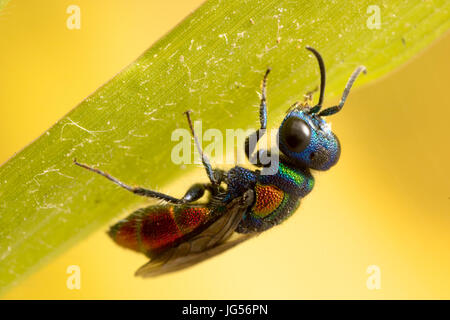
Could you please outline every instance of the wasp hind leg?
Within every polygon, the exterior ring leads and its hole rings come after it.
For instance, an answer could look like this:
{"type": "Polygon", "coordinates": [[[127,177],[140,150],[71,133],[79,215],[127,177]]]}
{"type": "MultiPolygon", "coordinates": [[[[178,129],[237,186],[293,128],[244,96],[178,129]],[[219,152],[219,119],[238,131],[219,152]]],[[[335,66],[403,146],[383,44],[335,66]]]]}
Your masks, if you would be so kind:
{"type": "Polygon", "coordinates": [[[103,176],[114,183],[127,190],[135,194],[142,196],[158,199],[171,203],[177,204],[181,204],[193,202],[201,198],[204,194],[205,190],[210,188],[209,184],[195,184],[190,187],[182,198],[180,199],[155,191],[147,189],[140,187],[133,187],[126,184],[122,182],[116,178],[107,173],[103,171],[84,164],[78,162],[74,159],[74,164],[83,168],[103,176]]]}

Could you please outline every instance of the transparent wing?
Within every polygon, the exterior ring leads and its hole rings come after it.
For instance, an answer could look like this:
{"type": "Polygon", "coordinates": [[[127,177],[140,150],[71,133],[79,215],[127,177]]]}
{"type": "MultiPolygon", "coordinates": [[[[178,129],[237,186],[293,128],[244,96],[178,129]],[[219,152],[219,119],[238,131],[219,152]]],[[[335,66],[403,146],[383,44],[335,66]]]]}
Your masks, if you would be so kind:
{"type": "Polygon", "coordinates": [[[257,233],[239,235],[236,239],[231,239],[227,241],[234,232],[248,207],[253,203],[254,195],[253,191],[249,190],[241,197],[235,199],[227,205],[225,213],[199,234],[176,246],[165,251],[151,260],[136,271],[136,276],[151,277],[179,270],[193,265],[233,247],[242,242],[256,235],[257,233]]]}

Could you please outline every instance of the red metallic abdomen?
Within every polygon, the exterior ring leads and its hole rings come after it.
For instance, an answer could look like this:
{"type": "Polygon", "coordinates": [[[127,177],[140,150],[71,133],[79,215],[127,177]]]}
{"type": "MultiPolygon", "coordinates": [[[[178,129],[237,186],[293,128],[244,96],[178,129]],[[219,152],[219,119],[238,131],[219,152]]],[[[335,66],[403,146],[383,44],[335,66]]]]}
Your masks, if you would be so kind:
{"type": "Polygon", "coordinates": [[[181,206],[167,205],[160,205],[140,209],[111,227],[109,231],[109,234],[117,244],[130,249],[150,255],[174,244],[180,239],[208,221],[211,213],[210,209],[197,205],[185,205],[181,206]]]}

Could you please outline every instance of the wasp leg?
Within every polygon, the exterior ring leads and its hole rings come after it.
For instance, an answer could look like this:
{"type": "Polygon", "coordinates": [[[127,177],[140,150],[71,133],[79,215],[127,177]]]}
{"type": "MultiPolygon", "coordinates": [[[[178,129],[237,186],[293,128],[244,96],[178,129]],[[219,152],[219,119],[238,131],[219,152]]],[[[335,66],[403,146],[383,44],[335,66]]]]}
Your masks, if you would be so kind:
{"type": "Polygon", "coordinates": [[[163,200],[167,202],[177,204],[181,204],[195,201],[202,197],[204,193],[204,191],[208,188],[208,184],[196,184],[190,187],[184,196],[180,199],[175,198],[171,196],[155,191],[147,189],[140,187],[132,187],[122,182],[114,177],[103,171],[78,162],[74,159],[74,163],[78,166],[101,175],[123,188],[135,194],[142,196],[163,200]]]}
{"type": "MultiPolygon", "coordinates": [[[[198,183],[191,186],[187,191],[181,200],[185,203],[193,202],[199,199],[204,195],[205,191],[209,191],[214,197],[220,193],[225,191],[224,189],[210,183],[202,184],[204,183],[198,183]]],[[[223,182],[227,182],[227,171],[219,169],[214,169],[213,172],[215,178],[219,186],[223,182]]]]}
{"type": "Polygon", "coordinates": [[[198,183],[191,186],[187,191],[181,200],[187,203],[192,202],[193,202],[199,199],[203,196],[206,189],[208,189],[208,184],[202,184],[198,183]]]}
{"type": "MultiPolygon", "coordinates": [[[[203,183],[198,183],[191,186],[180,200],[184,203],[188,203],[193,202],[200,199],[204,194],[206,190],[210,192],[213,196],[215,196],[222,192],[226,190],[210,183],[202,184],[203,183]]],[[[226,182],[227,176],[227,172],[219,169],[214,169],[213,172],[217,182],[220,185],[221,182],[226,182]]]]}
{"type": "Polygon", "coordinates": [[[212,185],[216,187],[217,189],[220,184],[220,183],[216,178],[215,174],[215,170],[212,169],[210,162],[207,156],[204,154],[194,130],[190,116],[190,110],[189,110],[185,112],[185,113],[187,117],[188,123],[198,151],[202,159],[202,162],[205,169],[208,177],[212,185]]]}
{"type": "Polygon", "coordinates": [[[267,69],[263,79],[262,86],[259,115],[260,121],[260,129],[252,133],[246,138],[245,143],[245,152],[246,156],[250,161],[253,164],[259,167],[261,167],[268,164],[263,164],[260,160],[260,150],[253,154],[257,143],[261,137],[265,134],[267,125],[267,117],[266,94],[266,88],[267,78],[269,73],[271,69],[267,69]],[[249,144],[251,140],[252,144],[249,144]]]}

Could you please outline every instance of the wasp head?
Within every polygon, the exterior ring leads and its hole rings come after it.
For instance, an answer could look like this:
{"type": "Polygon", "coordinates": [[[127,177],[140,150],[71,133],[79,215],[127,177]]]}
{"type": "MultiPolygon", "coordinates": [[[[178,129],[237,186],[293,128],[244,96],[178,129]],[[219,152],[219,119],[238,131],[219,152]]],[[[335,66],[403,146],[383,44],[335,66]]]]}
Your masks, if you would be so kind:
{"type": "Polygon", "coordinates": [[[279,147],[281,152],[293,161],[311,169],[320,170],[327,170],[331,167],[336,164],[339,159],[341,150],[339,141],[336,135],[331,131],[331,127],[324,119],[313,114],[308,113],[308,111],[294,110],[289,112],[283,121],[279,129],[278,134],[279,147]]]}
{"type": "Polygon", "coordinates": [[[328,108],[321,111],[325,85],[325,69],[323,60],[319,53],[314,49],[310,47],[305,47],[315,55],[319,63],[321,79],[319,103],[311,108],[311,93],[306,95],[306,100],[302,103],[295,103],[289,110],[278,131],[279,150],[292,161],[301,166],[317,170],[327,170],[337,163],[339,159],[341,150],[340,144],[336,135],[332,132],[331,126],[322,118],[336,113],[341,110],[344,104],[351,87],[359,74],[366,71],[362,65],[356,69],[351,76],[345,88],[339,105],[328,108]]]}

